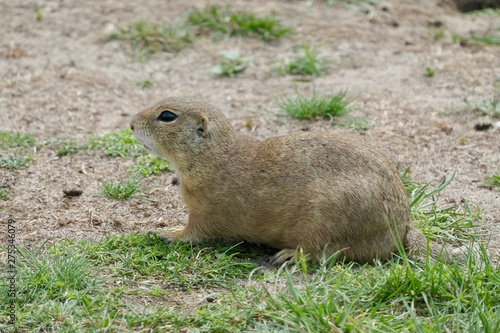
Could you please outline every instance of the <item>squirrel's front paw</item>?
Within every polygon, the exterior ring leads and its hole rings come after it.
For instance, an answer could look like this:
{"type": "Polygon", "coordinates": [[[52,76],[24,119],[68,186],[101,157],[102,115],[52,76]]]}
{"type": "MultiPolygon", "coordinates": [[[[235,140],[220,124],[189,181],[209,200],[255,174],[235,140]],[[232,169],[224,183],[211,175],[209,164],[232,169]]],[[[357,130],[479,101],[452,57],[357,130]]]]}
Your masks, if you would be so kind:
{"type": "Polygon", "coordinates": [[[296,251],[296,249],[283,249],[271,257],[271,263],[276,266],[278,266],[286,262],[290,265],[294,263],[294,259],[296,251]]]}
{"type": "Polygon", "coordinates": [[[185,228],[182,226],[178,226],[180,227],[176,227],[158,231],[150,231],[147,233],[157,235],[165,241],[169,243],[171,243],[177,240],[179,240],[188,241],[183,238],[184,232],[183,232],[185,228]]]}

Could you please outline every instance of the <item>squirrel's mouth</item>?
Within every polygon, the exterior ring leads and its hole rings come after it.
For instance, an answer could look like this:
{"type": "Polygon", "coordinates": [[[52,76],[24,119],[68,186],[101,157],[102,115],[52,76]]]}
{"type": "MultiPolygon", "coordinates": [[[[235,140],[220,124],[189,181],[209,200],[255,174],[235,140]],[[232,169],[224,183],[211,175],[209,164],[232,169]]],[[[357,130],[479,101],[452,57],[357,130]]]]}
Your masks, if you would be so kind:
{"type": "Polygon", "coordinates": [[[158,155],[158,153],[156,149],[155,149],[153,144],[149,143],[150,144],[142,143],[144,147],[149,153],[153,154],[158,155]]]}
{"type": "Polygon", "coordinates": [[[144,147],[146,149],[149,151],[152,151],[151,145],[148,143],[150,143],[148,139],[144,137],[139,133],[138,132],[134,132],[134,135],[135,137],[144,147]]]}

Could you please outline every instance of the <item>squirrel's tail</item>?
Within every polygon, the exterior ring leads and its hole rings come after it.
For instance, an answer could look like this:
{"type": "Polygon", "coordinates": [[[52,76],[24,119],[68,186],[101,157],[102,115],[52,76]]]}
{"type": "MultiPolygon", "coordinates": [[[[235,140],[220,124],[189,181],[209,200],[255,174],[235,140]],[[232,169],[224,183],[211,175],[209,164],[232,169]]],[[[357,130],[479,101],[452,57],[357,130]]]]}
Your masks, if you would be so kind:
{"type": "Polygon", "coordinates": [[[407,230],[405,237],[405,248],[408,255],[412,258],[422,262],[425,262],[427,251],[429,251],[429,256],[434,259],[441,260],[448,262],[456,261],[461,262],[465,262],[464,249],[460,248],[452,248],[450,245],[440,244],[430,241],[428,245],[427,239],[424,234],[413,226],[410,226],[407,230]]]}

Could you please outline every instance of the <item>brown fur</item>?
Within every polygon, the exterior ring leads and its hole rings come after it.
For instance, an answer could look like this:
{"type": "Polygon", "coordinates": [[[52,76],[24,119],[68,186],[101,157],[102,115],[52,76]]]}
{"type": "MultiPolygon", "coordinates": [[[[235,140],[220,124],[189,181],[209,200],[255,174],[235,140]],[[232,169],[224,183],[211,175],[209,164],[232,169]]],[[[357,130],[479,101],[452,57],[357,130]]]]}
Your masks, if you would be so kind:
{"type": "MultiPolygon", "coordinates": [[[[137,138],[152,152],[167,159],[171,163],[179,177],[182,197],[187,206],[189,218],[187,226],[159,232],[160,236],[169,241],[177,239],[193,242],[219,238],[241,240],[263,244],[282,250],[273,258],[278,264],[293,256],[298,247],[311,259],[316,260],[340,251],[340,258],[361,262],[369,262],[376,258],[386,259],[396,252],[398,243],[416,257],[424,255],[427,247],[426,237],[413,226],[410,217],[409,200],[400,178],[393,165],[379,152],[347,137],[326,133],[300,133],[270,138],[260,141],[235,132],[222,113],[208,104],[176,98],[168,98],[134,116],[130,124],[137,138]],[[157,120],[158,115],[166,110],[172,111],[179,117],[171,123],[157,120]]],[[[430,254],[435,257],[439,256],[440,246],[431,243],[430,254]]]]}

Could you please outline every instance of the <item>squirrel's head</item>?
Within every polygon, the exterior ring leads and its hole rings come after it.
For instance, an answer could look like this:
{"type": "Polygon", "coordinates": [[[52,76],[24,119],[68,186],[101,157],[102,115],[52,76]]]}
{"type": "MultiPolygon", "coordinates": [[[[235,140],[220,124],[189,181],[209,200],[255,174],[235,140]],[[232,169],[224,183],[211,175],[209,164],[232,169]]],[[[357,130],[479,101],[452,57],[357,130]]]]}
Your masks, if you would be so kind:
{"type": "Polygon", "coordinates": [[[232,136],[233,130],[229,123],[222,113],[214,107],[208,104],[191,100],[178,98],[167,98],[135,115],[130,122],[130,126],[136,138],[150,151],[158,156],[166,158],[177,170],[182,167],[187,166],[195,159],[202,156],[205,151],[214,145],[221,144],[232,136]]]}

